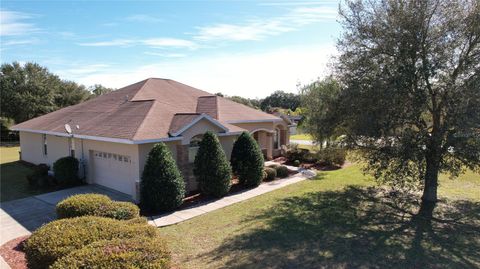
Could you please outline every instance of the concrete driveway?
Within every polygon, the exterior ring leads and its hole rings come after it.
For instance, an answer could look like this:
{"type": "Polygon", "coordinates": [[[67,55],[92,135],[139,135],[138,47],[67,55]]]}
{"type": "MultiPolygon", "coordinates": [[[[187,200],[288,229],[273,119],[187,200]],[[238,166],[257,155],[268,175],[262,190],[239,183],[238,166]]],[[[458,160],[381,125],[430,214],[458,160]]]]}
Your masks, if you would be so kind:
{"type": "Polygon", "coordinates": [[[119,192],[96,185],[86,185],[67,189],[35,196],[25,198],[1,203],[0,208],[0,245],[20,236],[27,235],[42,225],[56,219],[55,209],[55,205],[60,201],[72,195],[87,193],[98,193],[107,195],[114,200],[125,201],[130,201],[129,196],[119,192]]]}

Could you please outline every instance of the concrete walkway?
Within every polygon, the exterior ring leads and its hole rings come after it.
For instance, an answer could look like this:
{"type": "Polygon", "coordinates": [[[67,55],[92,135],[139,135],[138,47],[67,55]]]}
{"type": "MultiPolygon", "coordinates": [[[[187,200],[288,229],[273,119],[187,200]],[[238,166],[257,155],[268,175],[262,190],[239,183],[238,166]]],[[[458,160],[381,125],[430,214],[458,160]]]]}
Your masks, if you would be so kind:
{"type": "MultiPolygon", "coordinates": [[[[184,221],[204,214],[254,197],[265,193],[270,192],[301,181],[311,177],[315,176],[315,172],[308,170],[300,170],[296,167],[288,166],[289,170],[299,170],[299,173],[287,178],[274,180],[275,181],[264,183],[253,189],[248,190],[233,194],[217,200],[194,206],[190,208],[180,210],[170,213],[151,217],[149,223],[157,227],[161,227],[179,223],[184,221]]],[[[273,164],[273,162],[266,162],[265,165],[273,164]]]]}

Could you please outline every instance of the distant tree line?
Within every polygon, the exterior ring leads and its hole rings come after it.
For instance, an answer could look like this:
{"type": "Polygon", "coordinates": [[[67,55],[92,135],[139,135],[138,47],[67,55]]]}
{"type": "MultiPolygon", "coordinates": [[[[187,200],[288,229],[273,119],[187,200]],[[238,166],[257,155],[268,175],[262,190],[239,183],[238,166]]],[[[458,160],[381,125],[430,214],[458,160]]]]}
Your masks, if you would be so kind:
{"type": "Polygon", "coordinates": [[[46,68],[36,63],[27,63],[23,65],[17,62],[2,64],[0,68],[0,88],[1,118],[13,120],[16,124],[48,113],[64,107],[71,106],[92,98],[96,96],[104,94],[113,90],[105,87],[99,84],[89,87],[82,85],[72,81],[64,80],[52,73],[46,68]]]}
{"type": "Polygon", "coordinates": [[[275,91],[275,92],[263,99],[255,98],[251,99],[238,96],[226,96],[221,93],[217,93],[216,95],[224,97],[238,103],[243,104],[256,109],[260,109],[263,111],[269,112],[286,111],[293,112],[299,107],[301,103],[301,99],[300,95],[292,93],[288,93],[283,91],[275,91]]]}

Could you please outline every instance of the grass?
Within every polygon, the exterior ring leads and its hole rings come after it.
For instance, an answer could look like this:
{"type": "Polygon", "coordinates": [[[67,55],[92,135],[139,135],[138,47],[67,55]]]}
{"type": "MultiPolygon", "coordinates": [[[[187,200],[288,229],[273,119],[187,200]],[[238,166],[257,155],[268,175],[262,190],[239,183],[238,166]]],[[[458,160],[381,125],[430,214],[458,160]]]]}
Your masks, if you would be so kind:
{"type": "Polygon", "coordinates": [[[0,149],[0,201],[3,202],[27,197],[29,196],[41,194],[47,192],[53,191],[55,189],[49,188],[30,187],[27,181],[26,176],[32,173],[32,168],[20,162],[19,161],[19,146],[6,147],[2,146],[0,149]]]}
{"type": "Polygon", "coordinates": [[[307,180],[204,215],[176,225],[161,228],[161,232],[167,237],[176,262],[180,268],[383,268],[480,268],[480,238],[478,232],[480,228],[480,178],[478,174],[469,173],[452,182],[442,175],[439,193],[442,200],[434,210],[434,219],[427,222],[416,214],[419,206],[418,197],[406,194],[391,196],[374,185],[373,181],[362,174],[356,165],[340,170],[322,173],[314,180],[307,180]]]}
{"type": "Polygon", "coordinates": [[[291,135],[290,138],[292,140],[313,140],[312,136],[309,134],[294,134],[296,135],[291,135]]]}

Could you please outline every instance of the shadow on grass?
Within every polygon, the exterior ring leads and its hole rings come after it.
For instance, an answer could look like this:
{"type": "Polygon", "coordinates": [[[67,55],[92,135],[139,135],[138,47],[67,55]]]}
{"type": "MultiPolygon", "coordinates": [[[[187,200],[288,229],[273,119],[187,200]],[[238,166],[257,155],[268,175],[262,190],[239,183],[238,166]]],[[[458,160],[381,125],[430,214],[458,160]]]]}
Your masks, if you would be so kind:
{"type": "Polygon", "coordinates": [[[425,218],[416,213],[419,207],[418,198],[412,195],[399,194],[391,195],[378,189],[370,188],[349,187],[341,191],[310,193],[300,197],[291,197],[280,201],[270,210],[243,220],[247,222],[265,223],[259,227],[227,240],[218,248],[204,256],[212,261],[219,259],[226,260],[224,268],[476,268],[480,267],[480,203],[467,201],[445,201],[439,202],[433,213],[433,218],[425,218]]]}

